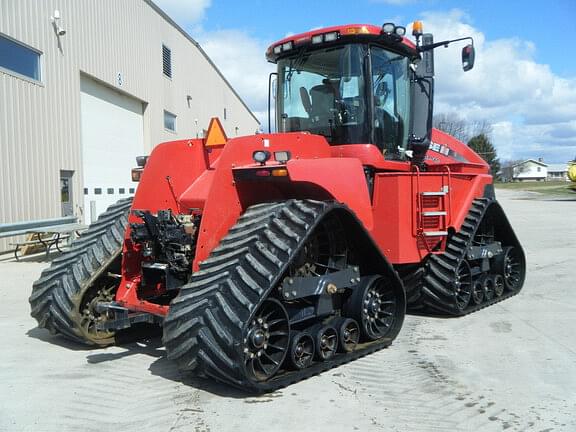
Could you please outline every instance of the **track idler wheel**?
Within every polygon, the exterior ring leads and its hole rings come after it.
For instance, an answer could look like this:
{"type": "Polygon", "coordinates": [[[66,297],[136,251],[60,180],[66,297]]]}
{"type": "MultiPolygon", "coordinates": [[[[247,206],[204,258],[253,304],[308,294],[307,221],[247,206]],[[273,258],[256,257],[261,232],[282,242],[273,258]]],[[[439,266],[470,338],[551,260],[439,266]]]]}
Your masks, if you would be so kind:
{"type": "Polygon", "coordinates": [[[381,338],[388,337],[394,338],[400,330],[403,320],[405,304],[403,298],[397,294],[389,282],[385,277],[376,275],[363,278],[351,295],[344,307],[344,315],[353,318],[359,323],[361,334],[365,340],[373,341],[381,338]]]}
{"type": "Polygon", "coordinates": [[[355,349],[359,342],[360,336],[360,329],[358,323],[354,319],[348,318],[342,318],[338,323],[338,341],[339,351],[344,353],[351,352],[355,349]]]}
{"type": "Polygon", "coordinates": [[[471,269],[469,263],[463,259],[460,262],[456,270],[456,276],[453,284],[454,288],[455,303],[458,310],[463,311],[468,305],[471,299],[473,286],[471,269]]]}
{"type": "Polygon", "coordinates": [[[290,333],[288,313],[282,304],[276,299],[268,298],[260,305],[245,333],[243,351],[245,355],[245,365],[248,376],[256,381],[266,381],[275,374],[283,363],[289,349],[290,333]]]}
{"type": "Polygon", "coordinates": [[[517,291],[522,287],[525,277],[525,263],[519,252],[515,247],[510,246],[505,248],[502,254],[496,256],[494,264],[495,271],[503,276],[506,289],[510,291],[517,291]]]}
{"type": "Polygon", "coordinates": [[[312,330],[315,335],[315,344],[316,358],[321,361],[326,361],[332,358],[336,354],[338,347],[338,333],[335,327],[331,325],[319,325],[312,330]]]}
{"type": "Polygon", "coordinates": [[[298,370],[307,368],[312,364],[315,351],[315,346],[314,339],[309,333],[299,332],[292,335],[288,360],[290,366],[294,369],[298,370]]]}
{"type": "Polygon", "coordinates": [[[100,345],[104,345],[114,341],[115,333],[109,330],[98,330],[97,325],[105,322],[110,318],[108,313],[98,312],[97,305],[100,303],[108,303],[114,300],[115,293],[117,288],[117,282],[113,281],[106,284],[106,278],[98,280],[100,286],[96,285],[89,288],[82,298],[80,305],[80,317],[79,326],[86,339],[100,345]]]}

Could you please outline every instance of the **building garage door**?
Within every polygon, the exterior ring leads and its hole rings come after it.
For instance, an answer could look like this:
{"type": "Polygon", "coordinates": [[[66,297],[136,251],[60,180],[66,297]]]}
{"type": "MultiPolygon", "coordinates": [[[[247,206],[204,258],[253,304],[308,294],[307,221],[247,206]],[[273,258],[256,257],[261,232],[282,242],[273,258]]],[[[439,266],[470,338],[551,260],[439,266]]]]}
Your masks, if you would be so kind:
{"type": "Polygon", "coordinates": [[[135,157],[144,154],[143,123],[143,105],[141,101],[126,95],[86,77],[81,77],[81,111],[84,193],[84,219],[86,224],[92,222],[111,204],[118,200],[132,195],[136,186],[131,180],[131,170],[135,165],[135,157]]]}

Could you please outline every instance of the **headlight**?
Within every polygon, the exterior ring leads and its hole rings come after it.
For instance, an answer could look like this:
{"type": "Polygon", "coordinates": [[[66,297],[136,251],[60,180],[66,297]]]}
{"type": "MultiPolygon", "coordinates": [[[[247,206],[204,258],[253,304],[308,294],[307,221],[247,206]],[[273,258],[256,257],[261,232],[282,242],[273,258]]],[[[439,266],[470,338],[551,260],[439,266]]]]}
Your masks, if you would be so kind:
{"type": "Polygon", "coordinates": [[[322,43],[324,39],[324,35],[322,34],[318,35],[316,35],[312,36],[312,44],[315,44],[322,43]]]}
{"type": "Polygon", "coordinates": [[[337,32],[329,32],[331,33],[326,33],[324,36],[324,40],[327,42],[331,42],[337,40],[338,38],[339,33],[337,32]]]}
{"type": "Polygon", "coordinates": [[[384,23],[382,27],[382,31],[385,33],[390,34],[394,33],[394,31],[396,27],[394,23],[384,23]]]}
{"type": "Polygon", "coordinates": [[[260,151],[255,151],[252,156],[254,161],[258,163],[263,164],[267,161],[269,160],[271,155],[269,151],[259,150],[260,151]]]}
{"type": "Polygon", "coordinates": [[[290,158],[291,157],[290,152],[286,151],[277,151],[279,152],[274,152],[274,157],[276,161],[282,164],[285,164],[290,158]]]}
{"type": "Polygon", "coordinates": [[[400,36],[404,36],[406,33],[406,28],[402,26],[399,26],[395,27],[395,33],[400,36]]]}

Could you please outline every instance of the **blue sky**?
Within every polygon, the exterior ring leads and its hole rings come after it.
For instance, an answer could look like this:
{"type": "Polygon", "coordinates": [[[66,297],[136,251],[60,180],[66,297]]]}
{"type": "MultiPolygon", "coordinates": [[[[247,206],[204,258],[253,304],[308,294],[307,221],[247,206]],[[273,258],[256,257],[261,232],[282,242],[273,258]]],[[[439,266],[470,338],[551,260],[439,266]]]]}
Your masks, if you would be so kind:
{"type": "Polygon", "coordinates": [[[435,112],[456,113],[469,121],[488,120],[493,126],[492,139],[502,160],[544,157],[548,163],[564,162],[576,156],[576,56],[572,48],[576,39],[576,0],[522,1],[467,0],[453,1],[428,0],[284,1],[154,0],[199,42],[262,122],[266,116],[267,76],[274,68],[264,60],[264,50],[271,43],[289,34],[337,24],[356,23],[382,24],[387,21],[407,25],[415,19],[423,19],[425,31],[433,31],[436,40],[472,35],[478,51],[474,71],[464,74],[459,64],[459,47],[437,50],[436,61],[437,82],[435,112]]]}
{"type": "Polygon", "coordinates": [[[259,0],[231,2],[214,0],[206,11],[203,26],[210,31],[233,28],[242,29],[263,40],[273,41],[288,32],[298,33],[309,28],[356,22],[361,23],[380,24],[389,19],[399,19],[398,23],[407,24],[420,17],[423,11],[441,11],[459,9],[468,15],[472,24],[482,30],[490,39],[511,38],[515,37],[534,42],[537,47],[535,56],[537,61],[548,64],[561,76],[576,76],[576,55],[570,54],[566,47],[576,42],[576,0],[552,0],[545,2],[532,0],[522,1],[498,0],[467,0],[451,1],[441,0],[401,1],[346,1],[342,0],[324,1],[297,0],[288,2],[259,0]]]}

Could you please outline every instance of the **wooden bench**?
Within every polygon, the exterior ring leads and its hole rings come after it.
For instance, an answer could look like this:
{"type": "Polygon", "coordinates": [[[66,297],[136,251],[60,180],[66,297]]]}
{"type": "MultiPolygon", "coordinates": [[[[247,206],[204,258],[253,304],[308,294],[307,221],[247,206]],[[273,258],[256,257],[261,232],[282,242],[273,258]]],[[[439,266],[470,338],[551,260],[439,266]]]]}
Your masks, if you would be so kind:
{"type": "Polygon", "coordinates": [[[69,238],[74,232],[77,236],[81,231],[86,230],[88,226],[77,223],[77,219],[72,216],[60,218],[21,222],[10,224],[0,224],[0,238],[17,236],[27,234],[28,236],[26,240],[10,242],[10,245],[15,247],[14,252],[15,260],[19,260],[18,253],[22,247],[28,249],[29,247],[40,246],[44,248],[46,255],[50,254],[50,249],[54,246],[58,251],[63,252],[60,248],[60,242],[69,238]]]}

